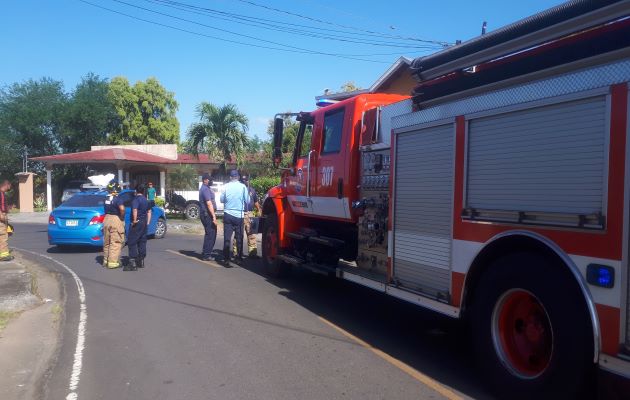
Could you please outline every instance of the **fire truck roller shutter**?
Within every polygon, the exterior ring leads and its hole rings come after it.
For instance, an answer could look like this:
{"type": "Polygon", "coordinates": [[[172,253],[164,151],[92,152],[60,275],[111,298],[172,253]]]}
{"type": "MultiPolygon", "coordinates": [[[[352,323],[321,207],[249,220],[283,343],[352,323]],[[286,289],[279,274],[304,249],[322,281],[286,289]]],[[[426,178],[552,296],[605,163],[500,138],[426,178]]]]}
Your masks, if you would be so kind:
{"type": "Polygon", "coordinates": [[[582,215],[604,214],[605,186],[607,165],[606,158],[606,96],[599,96],[573,101],[565,102],[469,120],[466,207],[477,210],[499,210],[538,214],[547,213],[582,215]]]}
{"type": "Polygon", "coordinates": [[[402,287],[444,301],[449,301],[452,225],[454,124],[448,124],[397,134],[396,141],[394,227],[394,281],[402,287]]]}

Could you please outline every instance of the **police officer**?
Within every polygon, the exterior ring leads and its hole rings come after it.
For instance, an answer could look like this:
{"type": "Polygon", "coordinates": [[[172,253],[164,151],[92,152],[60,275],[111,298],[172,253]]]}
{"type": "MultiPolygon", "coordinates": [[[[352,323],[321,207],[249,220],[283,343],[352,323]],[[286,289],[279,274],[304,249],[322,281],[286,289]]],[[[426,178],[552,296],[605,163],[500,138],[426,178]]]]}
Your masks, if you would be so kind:
{"type": "Polygon", "coordinates": [[[233,232],[237,250],[236,263],[242,265],[243,257],[243,222],[245,206],[249,199],[247,188],[239,180],[240,173],[236,170],[232,170],[230,174],[230,182],[224,186],[224,191],[221,196],[221,202],[225,204],[223,217],[224,231],[224,243],[223,247],[224,261],[224,267],[230,268],[230,246],[233,232]]]}
{"type": "Polygon", "coordinates": [[[146,255],[147,229],[151,216],[151,210],[149,207],[148,201],[145,196],[145,186],[141,184],[135,188],[135,195],[132,203],[131,222],[131,226],[129,230],[128,244],[129,250],[129,266],[128,270],[136,270],[144,267],[144,259],[146,255]]]}
{"type": "Polygon", "coordinates": [[[199,191],[200,215],[201,221],[204,227],[205,232],[202,251],[202,261],[211,261],[211,253],[215,245],[217,233],[217,226],[215,197],[209,186],[211,176],[207,173],[202,176],[202,184],[199,191]]]}
{"type": "Polygon", "coordinates": [[[8,246],[8,226],[9,228],[8,219],[8,203],[6,197],[6,192],[11,189],[11,183],[7,180],[3,180],[0,184],[0,261],[10,261],[14,259],[14,257],[11,253],[8,246]]]}
{"type": "MultiPolygon", "coordinates": [[[[252,220],[254,217],[254,210],[261,214],[262,210],[258,200],[258,196],[256,191],[250,184],[248,174],[243,173],[240,180],[248,189],[249,200],[245,205],[245,210],[243,223],[245,234],[247,238],[248,252],[248,256],[251,258],[258,258],[257,249],[256,232],[252,232],[252,220]]],[[[236,241],[233,241],[233,247],[232,251],[235,256],[237,253],[236,241]]]]}
{"type": "Polygon", "coordinates": [[[103,266],[112,269],[120,267],[120,254],[123,246],[125,234],[125,226],[124,222],[125,214],[125,207],[122,200],[118,195],[120,188],[119,184],[113,179],[108,186],[109,194],[105,202],[105,217],[103,225],[104,239],[103,254],[103,266]]]}

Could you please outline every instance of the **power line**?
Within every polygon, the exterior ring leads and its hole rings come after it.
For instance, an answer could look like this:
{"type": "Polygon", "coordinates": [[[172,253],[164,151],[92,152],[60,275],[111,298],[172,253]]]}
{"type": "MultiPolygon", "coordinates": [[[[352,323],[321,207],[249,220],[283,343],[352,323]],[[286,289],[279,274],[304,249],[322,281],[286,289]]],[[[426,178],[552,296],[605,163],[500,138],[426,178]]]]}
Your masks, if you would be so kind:
{"type": "Polygon", "coordinates": [[[193,6],[177,2],[160,0],[145,0],[146,2],[190,13],[207,17],[236,23],[248,26],[313,38],[376,46],[395,48],[401,48],[417,50],[436,50],[440,48],[435,45],[429,45],[409,44],[369,40],[365,39],[310,31],[262,22],[250,17],[226,13],[216,10],[193,6]]]}
{"type": "Polygon", "coordinates": [[[321,52],[307,49],[295,49],[283,48],[261,45],[228,39],[193,31],[186,29],[158,22],[139,17],[106,7],[92,3],[86,0],[77,0],[88,5],[130,18],[151,24],[183,32],[216,40],[252,47],[293,53],[323,55],[354,60],[375,63],[388,64],[388,62],[360,58],[350,55],[330,53],[321,52]]]}
{"type": "Polygon", "coordinates": [[[261,4],[248,0],[236,0],[242,3],[276,12],[285,14],[323,24],[345,28],[367,33],[381,35],[393,38],[404,39],[436,44],[449,47],[450,43],[440,41],[420,39],[421,38],[408,37],[404,37],[396,35],[391,35],[369,30],[327,21],[293,12],[272,7],[261,4]]]}
{"type": "MultiPolygon", "coordinates": [[[[204,13],[204,15],[219,19],[226,20],[252,26],[259,26],[267,29],[293,33],[298,34],[305,34],[305,36],[318,35],[313,37],[320,37],[334,40],[342,38],[355,40],[360,39],[366,44],[376,43],[380,45],[407,47],[409,45],[398,42],[392,42],[392,37],[389,35],[352,32],[328,28],[324,31],[317,27],[274,20],[257,17],[253,17],[241,14],[231,13],[210,8],[197,6],[177,1],[167,0],[145,0],[145,1],[196,14],[204,13]],[[373,40],[369,43],[365,42],[368,37],[385,38],[391,40],[387,42],[373,40]],[[340,33],[344,35],[335,34],[340,33]]],[[[425,45],[418,45],[418,40],[413,39],[414,45],[408,47],[421,48],[429,48],[425,45]]],[[[432,49],[441,48],[444,46],[432,43],[428,43],[432,49]]],[[[395,38],[394,40],[408,41],[411,39],[401,38],[395,38]]]]}
{"type": "Polygon", "coordinates": [[[315,54],[341,56],[346,57],[342,54],[327,53],[281,43],[263,39],[257,37],[236,32],[216,27],[195,21],[183,18],[136,5],[120,0],[112,0],[112,1],[132,7],[160,15],[201,26],[211,29],[239,36],[258,41],[301,51],[313,52],[315,54]]]}

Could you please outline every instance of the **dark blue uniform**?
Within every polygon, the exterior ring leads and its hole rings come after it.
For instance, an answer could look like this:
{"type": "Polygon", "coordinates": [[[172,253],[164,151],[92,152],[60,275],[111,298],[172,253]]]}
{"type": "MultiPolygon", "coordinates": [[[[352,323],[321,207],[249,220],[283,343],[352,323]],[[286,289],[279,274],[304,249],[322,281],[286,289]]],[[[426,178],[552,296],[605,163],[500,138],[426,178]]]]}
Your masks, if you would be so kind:
{"type": "Polygon", "coordinates": [[[113,196],[111,194],[105,202],[105,214],[111,215],[115,215],[120,217],[120,213],[119,208],[123,203],[122,199],[118,196],[113,196]]]}
{"type": "Polygon", "coordinates": [[[138,261],[140,261],[146,257],[147,227],[147,216],[149,208],[149,204],[148,201],[144,195],[136,195],[132,203],[132,220],[133,218],[133,210],[137,210],[137,223],[130,226],[128,238],[129,257],[138,261]]]}
{"type": "Polygon", "coordinates": [[[210,201],[216,214],[216,203],[214,194],[208,186],[203,183],[199,190],[200,218],[205,230],[202,253],[202,258],[206,259],[210,258],[213,249],[215,245],[217,233],[217,226],[213,223],[212,218],[207,206],[207,201],[210,201]]]}

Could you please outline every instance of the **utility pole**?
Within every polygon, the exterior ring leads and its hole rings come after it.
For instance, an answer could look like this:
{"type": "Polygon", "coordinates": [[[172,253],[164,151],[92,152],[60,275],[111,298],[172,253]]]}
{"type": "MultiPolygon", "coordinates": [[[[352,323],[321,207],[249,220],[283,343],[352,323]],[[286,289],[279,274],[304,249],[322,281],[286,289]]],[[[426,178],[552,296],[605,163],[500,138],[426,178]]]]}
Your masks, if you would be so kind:
{"type": "Polygon", "coordinates": [[[28,149],[26,145],[24,145],[23,152],[23,172],[28,172],[28,149]]]}

